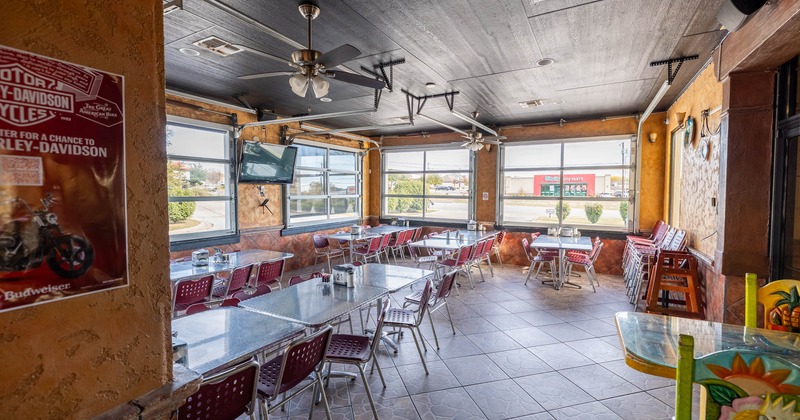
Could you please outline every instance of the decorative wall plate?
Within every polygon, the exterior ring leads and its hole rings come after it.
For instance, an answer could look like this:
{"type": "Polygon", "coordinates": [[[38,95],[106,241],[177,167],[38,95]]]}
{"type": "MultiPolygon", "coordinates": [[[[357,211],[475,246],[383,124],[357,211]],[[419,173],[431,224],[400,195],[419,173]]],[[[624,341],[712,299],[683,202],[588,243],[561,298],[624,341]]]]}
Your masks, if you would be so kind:
{"type": "Polygon", "coordinates": [[[684,138],[684,147],[688,146],[692,143],[693,137],[694,124],[694,120],[691,116],[687,118],[685,125],[684,138]]]}
{"type": "Polygon", "coordinates": [[[701,157],[706,161],[709,157],[711,153],[711,145],[710,138],[708,137],[701,137],[699,145],[699,149],[701,157]]]}

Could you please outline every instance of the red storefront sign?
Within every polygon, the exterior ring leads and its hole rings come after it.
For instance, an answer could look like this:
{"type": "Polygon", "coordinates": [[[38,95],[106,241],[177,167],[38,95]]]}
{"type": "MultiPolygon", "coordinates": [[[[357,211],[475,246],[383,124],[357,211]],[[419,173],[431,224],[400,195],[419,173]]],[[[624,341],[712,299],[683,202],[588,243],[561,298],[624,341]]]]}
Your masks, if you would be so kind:
{"type": "Polygon", "coordinates": [[[0,311],[33,305],[127,285],[127,254],[124,151],[124,88],[122,76],[0,46],[0,311]]]}
{"type": "MultiPolygon", "coordinates": [[[[595,174],[577,174],[575,175],[565,175],[563,180],[564,192],[565,195],[581,196],[595,196],[595,174]]],[[[535,175],[533,180],[534,184],[534,196],[545,196],[550,195],[547,190],[543,193],[543,187],[551,192],[556,191],[560,191],[561,185],[561,177],[557,174],[551,175],[535,175]]]]}

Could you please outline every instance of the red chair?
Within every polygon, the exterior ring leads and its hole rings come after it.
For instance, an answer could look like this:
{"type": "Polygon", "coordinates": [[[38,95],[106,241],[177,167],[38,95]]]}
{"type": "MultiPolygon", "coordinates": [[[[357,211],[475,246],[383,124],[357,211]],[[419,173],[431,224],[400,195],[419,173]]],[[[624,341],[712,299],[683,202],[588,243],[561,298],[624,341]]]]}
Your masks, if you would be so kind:
{"type": "Polygon", "coordinates": [[[222,284],[215,287],[213,293],[213,298],[225,298],[238,291],[248,286],[252,272],[253,264],[251,264],[244,266],[235,268],[228,279],[222,284]]]}
{"type": "Polygon", "coordinates": [[[203,302],[190,305],[186,310],[186,316],[191,315],[209,310],[214,309],[221,307],[234,307],[238,305],[241,300],[237,298],[229,298],[222,301],[208,302],[203,302]]]}
{"type": "MultiPolygon", "coordinates": [[[[447,302],[449,296],[455,283],[456,270],[445,275],[442,279],[436,292],[429,298],[428,312],[436,344],[438,351],[439,347],[438,339],[432,317],[432,313],[444,307],[446,310],[454,336],[456,334],[454,326],[447,302]]],[[[423,291],[417,291],[405,297],[404,308],[409,305],[419,305],[421,302],[423,291]]]]}
{"type": "Polygon", "coordinates": [[[437,272],[439,268],[444,268],[447,272],[455,270],[461,270],[465,271],[472,287],[474,290],[474,283],[468,265],[474,249],[476,245],[465,245],[459,249],[454,257],[447,258],[437,263],[437,272]]]}
{"type": "Polygon", "coordinates": [[[530,247],[526,237],[521,240],[524,251],[530,262],[528,273],[524,285],[526,285],[529,280],[532,273],[536,270],[535,278],[538,278],[539,273],[544,263],[550,263],[550,272],[555,273],[555,269],[554,269],[558,253],[546,252],[541,252],[533,253],[534,249],[530,247]]]}
{"type": "MultiPolygon", "coordinates": [[[[350,253],[351,247],[350,245],[350,241],[341,239],[340,238],[337,242],[339,247],[342,251],[344,255],[344,257],[347,257],[350,253]]],[[[345,234],[349,232],[343,231],[338,231],[337,234],[345,234]]]]}
{"type": "MultiPolygon", "coordinates": [[[[313,386],[320,391],[327,418],[331,418],[330,411],[321,375],[322,370],[332,334],[332,328],[328,326],[314,334],[304,338],[288,346],[282,354],[272,359],[261,366],[258,378],[257,391],[263,418],[269,418],[269,413],[279,408],[304,391],[313,386]],[[295,392],[284,396],[281,401],[274,405],[278,396],[292,390],[313,374],[314,380],[303,386],[295,392]]],[[[315,404],[310,404],[311,412],[308,417],[312,416],[315,404]]]]}
{"type": "Polygon", "coordinates": [[[246,288],[239,291],[233,294],[231,298],[237,299],[241,301],[249,299],[269,293],[271,293],[272,290],[270,286],[266,284],[262,284],[252,288],[246,288]]]}
{"type": "Polygon", "coordinates": [[[603,244],[599,237],[596,237],[594,241],[592,249],[588,255],[580,254],[567,255],[567,272],[570,276],[574,265],[578,265],[583,267],[587,275],[588,280],[594,291],[596,294],[595,282],[599,287],[599,283],[596,272],[594,268],[594,264],[599,256],[601,250],[603,246],[603,244]]]}
{"type": "Polygon", "coordinates": [[[365,264],[359,261],[355,261],[351,264],[355,267],[361,266],[365,264]]]}
{"type": "Polygon", "coordinates": [[[306,278],[301,275],[297,275],[292,277],[289,281],[289,286],[293,286],[300,283],[316,278],[320,278],[322,277],[322,273],[318,272],[313,272],[315,273],[312,273],[306,278]]]}
{"type": "Polygon", "coordinates": [[[226,420],[233,420],[238,418],[243,414],[248,414],[252,418],[255,413],[255,403],[257,398],[256,389],[259,373],[259,364],[251,360],[232,368],[203,379],[198,391],[187,399],[185,403],[177,410],[177,420],[192,420],[204,418],[226,420]]]}
{"type": "MultiPolygon", "coordinates": [[[[416,311],[403,308],[389,308],[385,316],[384,327],[404,329],[410,329],[426,374],[429,374],[420,345],[421,340],[423,348],[427,351],[424,339],[419,329],[421,323],[428,308],[432,288],[430,280],[426,280],[425,286],[419,300],[420,303],[416,311]],[[416,339],[418,333],[420,340],[416,339]],[[417,333],[413,332],[416,328],[417,333]]],[[[393,351],[397,353],[397,348],[393,351]]]]}
{"type": "Polygon", "coordinates": [[[180,312],[184,311],[193,304],[210,300],[212,295],[215,277],[212,274],[205,277],[184,279],[177,281],[173,293],[173,297],[172,312],[174,317],[180,312]]]}
{"type": "MultiPolygon", "coordinates": [[[[377,321],[377,325],[372,338],[363,335],[337,334],[332,335],[325,358],[328,363],[328,371],[331,371],[331,364],[336,363],[354,365],[358,368],[375,418],[379,418],[372,394],[363,368],[372,360],[374,365],[377,369],[384,388],[386,384],[380,367],[375,357],[375,353],[382,337],[382,331],[386,314],[390,304],[390,299],[386,298],[384,302],[381,313],[377,321]]],[[[330,376],[326,380],[326,386],[327,386],[330,376]]]]}
{"type": "Polygon", "coordinates": [[[269,285],[273,287],[281,288],[281,282],[284,270],[285,261],[281,258],[280,260],[269,262],[263,262],[259,265],[255,285],[257,287],[261,285],[269,285]]]}
{"type": "Polygon", "coordinates": [[[331,270],[331,258],[341,257],[345,263],[346,262],[343,250],[339,249],[331,248],[327,238],[315,233],[313,236],[313,242],[315,253],[315,265],[320,258],[326,258],[329,273],[331,270]]]}
{"type": "Polygon", "coordinates": [[[376,237],[370,238],[369,242],[366,245],[354,247],[351,249],[352,255],[356,255],[362,258],[365,264],[369,258],[375,258],[379,264],[380,260],[378,253],[381,243],[383,237],[376,237]]]}
{"type": "Polygon", "coordinates": [[[380,259],[380,255],[383,254],[386,256],[386,262],[389,263],[389,258],[388,247],[390,242],[392,238],[392,233],[382,235],[378,251],[375,253],[378,259],[378,263],[381,263],[380,259]]]}
{"type": "Polygon", "coordinates": [[[404,260],[405,258],[404,246],[408,243],[411,235],[413,235],[413,230],[409,230],[399,231],[394,238],[392,238],[387,246],[387,263],[388,261],[388,253],[390,250],[397,264],[397,252],[399,251],[402,259],[404,260]]]}
{"type": "Polygon", "coordinates": [[[496,236],[496,240],[493,247],[493,252],[497,258],[501,265],[503,268],[503,264],[500,253],[500,249],[503,243],[506,236],[506,232],[504,231],[500,231],[496,236]]]}
{"type": "Polygon", "coordinates": [[[437,261],[438,261],[438,256],[434,255],[422,255],[419,248],[411,246],[409,249],[409,254],[414,263],[416,263],[416,267],[419,268],[422,264],[426,263],[430,265],[428,269],[433,270],[437,261]]]}

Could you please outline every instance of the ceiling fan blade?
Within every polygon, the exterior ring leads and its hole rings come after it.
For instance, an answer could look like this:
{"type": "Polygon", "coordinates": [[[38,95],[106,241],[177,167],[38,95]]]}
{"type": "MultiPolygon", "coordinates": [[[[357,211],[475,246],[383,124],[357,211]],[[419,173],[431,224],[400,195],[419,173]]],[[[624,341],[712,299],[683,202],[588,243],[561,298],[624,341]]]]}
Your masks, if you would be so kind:
{"type": "Polygon", "coordinates": [[[352,73],[331,70],[327,70],[322,74],[328,77],[340,81],[376,89],[383,89],[385,86],[385,82],[371,78],[352,73]]]}
{"type": "Polygon", "coordinates": [[[361,51],[349,44],[345,44],[325,53],[318,57],[313,64],[319,64],[327,68],[332,68],[354,59],[361,55],[361,51]]]}
{"type": "Polygon", "coordinates": [[[253,74],[240,76],[236,77],[241,80],[247,80],[265,78],[283,76],[290,76],[296,73],[295,72],[287,71],[283,71],[281,72],[272,72],[253,74]]]}
{"type": "Polygon", "coordinates": [[[502,145],[503,143],[499,141],[493,140],[484,140],[480,142],[482,143],[498,145],[502,145]]]}
{"type": "Polygon", "coordinates": [[[471,144],[471,142],[466,142],[462,144],[461,143],[460,147],[465,147],[471,144]]]}

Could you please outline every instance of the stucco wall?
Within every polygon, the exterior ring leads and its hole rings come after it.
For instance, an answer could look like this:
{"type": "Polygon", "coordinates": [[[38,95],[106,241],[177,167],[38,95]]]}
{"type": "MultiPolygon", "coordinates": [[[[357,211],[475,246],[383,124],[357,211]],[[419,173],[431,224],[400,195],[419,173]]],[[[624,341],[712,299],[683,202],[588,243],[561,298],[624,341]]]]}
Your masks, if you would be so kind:
{"type": "MultiPolygon", "coordinates": [[[[702,158],[700,151],[701,112],[706,109],[713,110],[721,106],[723,89],[722,84],[716,81],[714,65],[710,63],[668,110],[670,134],[678,125],[675,113],[686,113],[686,121],[691,116],[694,120],[694,135],[689,144],[682,147],[680,186],[680,216],[678,226],[687,231],[688,244],[710,258],[714,258],[717,241],[715,233],[717,229],[717,209],[712,203],[712,199],[716,199],[719,191],[720,165],[720,145],[719,136],[711,136],[711,152],[708,158],[702,158]]],[[[709,127],[713,130],[720,126],[720,111],[709,116],[709,127]]]]}
{"type": "Polygon", "coordinates": [[[57,2],[23,0],[3,2],[0,8],[0,44],[122,75],[125,79],[126,146],[129,259],[129,287],[80,297],[0,314],[0,411],[0,418],[89,418],[156,388],[171,379],[169,332],[169,296],[165,172],[149,170],[165,164],[164,138],[163,23],[161,3],[154,0],[121,0],[113,2],[57,2]]]}

